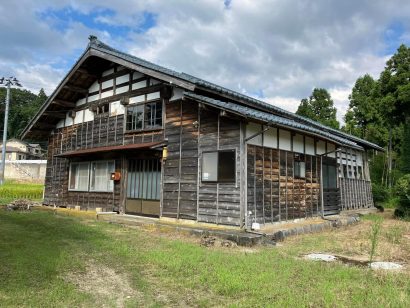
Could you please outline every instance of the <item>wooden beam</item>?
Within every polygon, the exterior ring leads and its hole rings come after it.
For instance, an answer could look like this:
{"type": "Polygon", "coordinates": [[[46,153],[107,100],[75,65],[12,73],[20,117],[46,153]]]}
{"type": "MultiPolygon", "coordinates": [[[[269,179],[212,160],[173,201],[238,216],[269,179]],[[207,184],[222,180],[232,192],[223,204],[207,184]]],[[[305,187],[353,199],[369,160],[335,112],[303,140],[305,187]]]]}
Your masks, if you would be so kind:
{"type": "Polygon", "coordinates": [[[50,129],[54,129],[55,127],[55,125],[53,124],[39,122],[36,124],[36,128],[48,130],[50,129]]]}
{"type": "Polygon", "coordinates": [[[76,103],[75,102],[58,99],[54,99],[52,103],[63,107],[67,107],[72,108],[76,106],[76,103]]]}
{"type": "Polygon", "coordinates": [[[84,88],[72,85],[65,85],[63,88],[70,91],[76,92],[82,94],[86,94],[88,93],[88,89],[84,89],[84,88]]]}
{"type": "Polygon", "coordinates": [[[95,79],[98,79],[99,77],[96,73],[92,72],[91,72],[83,68],[79,68],[78,70],[77,68],[77,72],[83,75],[86,75],[87,77],[91,77],[95,79]]]}
{"type": "Polygon", "coordinates": [[[66,118],[66,114],[61,112],[55,111],[46,111],[42,114],[45,116],[56,117],[54,118],[62,119],[66,118]]]}

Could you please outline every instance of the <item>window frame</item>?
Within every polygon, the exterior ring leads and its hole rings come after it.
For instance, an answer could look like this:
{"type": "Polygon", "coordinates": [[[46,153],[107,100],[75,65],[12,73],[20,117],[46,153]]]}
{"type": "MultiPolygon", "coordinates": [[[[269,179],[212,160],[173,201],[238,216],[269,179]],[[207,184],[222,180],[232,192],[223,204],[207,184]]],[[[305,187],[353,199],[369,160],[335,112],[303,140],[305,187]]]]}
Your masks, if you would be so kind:
{"type": "Polygon", "coordinates": [[[109,176],[111,175],[111,173],[115,172],[115,160],[98,160],[94,161],[90,161],[89,168],[89,192],[113,192],[114,190],[114,185],[113,180],[111,180],[109,176]],[[93,164],[99,164],[101,163],[105,163],[106,165],[106,170],[108,179],[111,183],[107,185],[109,186],[113,186],[106,190],[96,189],[92,189],[92,178],[94,173],[92,168],[93,164]],[[109,163],[113,163],[113,167],[112,171],[109,171],[108,168],[107,169],[109,163]]]}
{"type": "MultiPolygon", "coordinates": [[[[91,167],[93,163],[104,163],[104,161],[107,165],[111,162],[113,165],[113,171],[110,172],[108,171],[107,175],[109,175],[113,172],[115,172],[115,161],[116,160],[113,159],[109,160],[104,160],[82,161],[76,161],[70,162],[69,167],[69,168],[68,191],[81,192],[104,192],[109,193],[114,192],[115,187],[114,186],[114,181],[109,178],[107,179],[113,183],[109,185],[111,186],[112,184],[112,189],[108,190],[101,190],[91,189],[92,171],[91,167]],[[87,188],[85,189],[74,188],[70,188],[70,185],[72,177],[72,165],[87,165],[87,188]]],[[[78,185],[78,177],[77,177],[75,183],[77,187],[78,185]]]]}
{"type": "MultiPolygon", "coordinates": [[[[147,100],[140,102],[127,105],[125,112],[125,122],[124,129],[125,133],[141,132],[152,131],[160,130],[164,128],[164,100],[161,98],[154,98],[156,99],[147,100]],[[160,103],[161,107],[161,125],[153,127],[146,128],[145,126],[146,118],[145,120],[146,112],[146,108],[145,110],[146,105],[151,104],[153,103],[160,103]],[[143,111],[142,128],[134,129],[128,129],[128,124],[131,122],[128,122],[128,112],[130,108],[136,108],[139,106],[143,106],[142,111],[143,111]]],[[[144,94],[146,98],[146,95],[151,93],[144,94]]]]}
{"type": "Polygon", "coordinates": [[[306,162],[305,155],[303,154],[296,154],[294,155],[293,166],[293,170],[294,178],[297,179],[306,179],[306,162]],[[300,176],[301,170],[301,164],[303,164],[303,177],[301,174],[300,176]],[[298,166],[299,174],[299,175],[296,175],[296,166],[298,166]]]}
{"type": "Polygon", "coordinates": [[[86,162],[70,162],[69,169],[68,192],[69,191],[87,192],[89,191],[90,183],[90,162],[88,161],[86,162]],[[78,178],[77,176],[75,180],[75,184],[76,188],[70,188],[70,185],[72,177],[72,166],[74,165],[88,165],[87,170],[87,176],[88,180],[87,183],[87,187],[86,189],[78,188],[78,178]]]}
{"type": "Polygon", "coordinates": [[[228,149],[209,151],[202,151],[201,156],[201,168],[200,170],[201,174],[200,179],[201,177],[201,183],[234,183],[234,185],[237,181],[237,168],[236,164],[237,160],[237,150],[236,148],[234,149],[228,149]],[[234,170],[234,178],[231,180],[219,180],[219,153],[227,153],[225,152],[232,153],[233,153],[235,159],[234,170]],[[217,158],[217,179],[215,180],[204,180],[203,177],[204,172],[203,167],[203,162],[204,154],[208,154],[206,153],[218,153],[217,158]]]}

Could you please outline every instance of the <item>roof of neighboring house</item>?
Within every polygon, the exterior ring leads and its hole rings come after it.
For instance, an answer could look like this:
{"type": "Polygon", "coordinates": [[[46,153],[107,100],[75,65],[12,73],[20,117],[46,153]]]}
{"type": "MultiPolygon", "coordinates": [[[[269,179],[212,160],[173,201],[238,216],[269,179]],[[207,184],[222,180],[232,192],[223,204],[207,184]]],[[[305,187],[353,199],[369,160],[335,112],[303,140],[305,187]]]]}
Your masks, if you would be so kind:
{"type": "Polygon", "coordinates": [[[24,154],[27,153],[19,148],[10,146],[6,146],[6,153],[9,152],[13,152],[24,153],[24,154]]]}
{"type": "Polygon", "coordinates": [[[295,114],[273,105],[237,92],[193,76],[182,72],[178,72],[150,62],[115,49],[108,45],[100,41],[95,37],[90,37],[90,42],[87,48],[70,71],[42,107],[38,113],[24,130],[22,136],[26,135],[55,98],[59,92],[68,81],[74,70],[79,67],[84,59],[92,56],[101,57],[106,56],[119,64],[133,68],[137,67],[145,73],[155,75],[154,77],[170,83],[174,83],[180,87],[190,91],[200,90],[221,96],[239,107],[242,104],[254,109],[255,113],[258,110],[267,114],[274,113],[283,120],[288,119],[289,123],[293,122],[305,127],[310,127],[320,131],[320,136],[332,135],[334,139],[344,139],[349,140],[356,145],[379,150],[384,149],[375,144],[365,140],[331,128],[309,119],[295,114]]]}

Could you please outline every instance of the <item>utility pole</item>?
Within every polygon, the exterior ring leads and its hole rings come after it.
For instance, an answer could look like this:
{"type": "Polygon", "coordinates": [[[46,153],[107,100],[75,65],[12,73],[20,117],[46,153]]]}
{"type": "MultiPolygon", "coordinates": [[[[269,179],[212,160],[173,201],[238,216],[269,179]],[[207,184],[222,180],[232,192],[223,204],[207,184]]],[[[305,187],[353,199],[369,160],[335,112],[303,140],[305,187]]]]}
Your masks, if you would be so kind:
{"type": "Polygon", "coordinates": [[[0,185],[4,184],[5,165],[6,155],[6,145],[7,141],[8,123],[9,104],[10,100],[10,90],[11,86],[14,86],[21,87],[21,85],[18,80],[14,77],[11,77],[7,78],[4,77],[0,78],[0,85],[4,85],[7,88],[5,105],[4,126],[3,134],[2,155],[0,170],[0,185]]]}

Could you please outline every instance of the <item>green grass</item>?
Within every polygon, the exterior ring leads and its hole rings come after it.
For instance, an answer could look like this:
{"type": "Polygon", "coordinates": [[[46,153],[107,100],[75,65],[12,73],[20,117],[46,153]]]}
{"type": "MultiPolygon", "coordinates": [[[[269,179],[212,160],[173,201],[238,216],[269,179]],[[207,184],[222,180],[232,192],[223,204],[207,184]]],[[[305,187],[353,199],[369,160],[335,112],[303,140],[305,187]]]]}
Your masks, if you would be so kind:
{"type": "Polygon", "coordinates": [[[16,199],[22,199],[41,200],[43,192],[44,185],[42,184],[26,183],[22,184],[11,180],[7,180],[0,188],[0,205],[6,204],[16,199]]]}
{"type": "Polygon", "coordinates": [[[176,239],[174,234],[167,235],[71,217],[66,217],[38,211],[29,213],[6,212],[0,208],[0,306],[21,307],[45,307],[102,306],[116,306],[119,294],[115,292],[105,294],[82,289],[75,283],[64,278],[77,273],[80,280],[90,262],[100,268],[109,267],[128,278],[128,285],[138,294],[124,299],[125,306],[226,306],[329,307],[339,306],[406,307],[410,306],[410,281],[408,273],[382,274],[363,268],[349,267],[339,264],[328,264],[305,261],[298,258],[301,254],[324,249],[326,234],[303,236],[292,245],[273,248],[263,247],[253,250],[239,248],[229,249],[206,248],[191,240],[176,239]]]}

